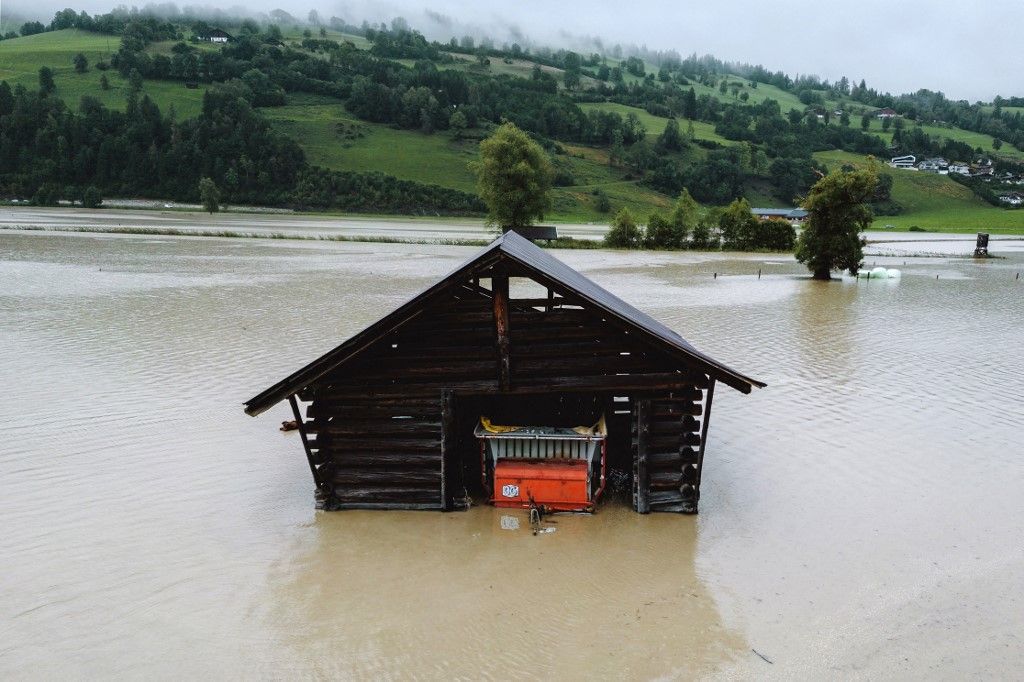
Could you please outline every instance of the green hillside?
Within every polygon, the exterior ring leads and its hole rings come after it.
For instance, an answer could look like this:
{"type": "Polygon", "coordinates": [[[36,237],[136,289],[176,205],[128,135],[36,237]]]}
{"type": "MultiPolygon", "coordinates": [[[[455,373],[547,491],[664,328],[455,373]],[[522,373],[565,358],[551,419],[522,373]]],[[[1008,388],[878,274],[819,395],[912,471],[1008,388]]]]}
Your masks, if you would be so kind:
{"type": "MultiPolygon", "coordinates": [[[[624,117],[630,113],[635,114],[647,130],[649,138],[654,139],[663,132],[669,119],[663,117],[655,116],[640,108],[612,102],[580,104],[580,108],[586,111],[597,110],[617,113],[624,117]]],[[[715,133],[714,124],[698,121],[693,121],[695,139],[712,141],[725,145],[732,145],[738,143],[726,139],[715,133]]],[[[686,133],[688,121],[679,121],[681,132],[686,133]]]]}
{"type": "MultiPolygon", "coordinates": [[[[286,106],[260,108],[273,127],[296,141],[311,164],[334,171],[378,172],[403,180],[474,193],[475,179],[469,165],[476,158],[478,142],[494,124],[487,122],[458,136],[445,129],[429,134],[390,123],[375,123],[359,119],[346,108],[344,99],[288,91],[286,106]]],[[[40,66],[53,68],[57,95],[75,111],[82,96],[91,95],[110,108],[125,110],[127,82],[115,69],[99,70],[95,64],[109,60],[120,44],[118,36],[68,29],[0,41],[0,79],[34,92],[40,66]],[[76,73],[71,59],[80,51],[90,62],[86,73],[76,73]],[[103,74],[110,83],[107,91],[99,86],[103,74]]],[[[625,205],[643,220],[652,210],[669,207],[674,197],[654,190],[641,181],[650,179],[649,166],[634,168],[611,164],[607,146],[554,139],[561,153],[551,154],[561,185],[553,191],[553,221],[606,222],[610,213],[597,211],[598,192],[608,197],[613,211],[625,205]]],[[[881,218],[876,223],[905,229],[915,225],[928,230],[1024,230],[1024,212],[1007,211],[987,205],[962,185],[942,176],[885,169],[894,179],[892,198],[903,208],[901,215],[881,218]]],[[[783,113],[806,109],[796,94],[765,83],[755,84],[736,75],[718,74],[715,80],[726,83],[726,93],[689,77],[683,89],[718,99],[723,107],[777,100],[783,113]]],[[[529,78],[536,65],[531,59],[491,56],[488,66],[469,55],[442,51],[448,61],[438,61],[437,68],[464,72],[477,82],[499,74],[529,78]]],[[[199,115],[206,86],[189,90],[181,82],[145,79],[143,90],[165,113],[173,106],[179,120],[199,115]]],[[[1024,153],[1006,142],[999,151],[992,150],[992,136],[933,123],[921,129],[930,136],[962,142],[997,158],[1024,162],[1024,153]]],[[[582,111],[608,111],[623,117],[634,113],[647,130],[649,143],[664,131],[668,118],[649,114],[643,107],[608,101],[578,103],[582,111]]],[[[782,205],[772,174],[763,166],[743,179],[743,193],[755,205],[782,205]]],[[[665,158],[685,170],[727,153],[692,145],[665,158]]],[[[861,131],[861,113],[872,108],[820,89],[825,108],[839,107],[851,112],[850,129],[861,131]]],[[[739,143],[717,134],[715,124],[704,119],[692,122],[695,139],[735,149],[739,143]]],[[[813,158],[832,167],[866,164],[866,156],[839,151],[816,152],[813,158]]],[[[302,31],[292,26],[282,36],[290,49],[317,60],[329,60],[326,53],[307,53],[301,47],[302,31]]],[[[362,51],[374,45],[368,38],[327,30],[324,39],[350,42],[362,51]]],[[[549,64],[540,67],[559,82],[558,98],[574,98],[563,89],[563,70],[549,64]]],[[[148,54],[172,55],[174,41],[164,40],[144,47],[148,54]]],[[[891,144],[892,130],[884,131],[879,120],[871,118],[868,132],[891,144]]],[[[624,73],[625,81],[646,88],[661,87],[658,81],[624,73]]],[[[193,47],[205,54],[221,50],[219,46],[201,42],[193,47]]],[[[394,59],[391,68],[412,67],[415,59],[394,59]]],[[[584,75],[581,88],[598,88],[598,82],[584,75]]],[[[647,62],[646,72],[657,74],[657,67],[647,62]]],[[[689,121],[678,120],[685,136],[689,121]]],[[[1017,111],[1005,106],[1008,115],[1017,111]]]]}
{"type": "MultiPolygon", "coordinates": [[[[898,170],[883,166],[880,171],[893,177],[892,198],[903,207],[904,212],[896,216],[879,216],[874,223],[875,229],[884,229],[888,224],[904,230],[917,226],[928,231],[957,232],[990,231],[996,233],[1019,233],[1024,231],[1024,211],[1011,211],[990,206],[974,195],[969,189],[942,175],[905,170],[898,170]]],[[[814,157],[832,169],[837,169],[846,163],[861,168],[868,163],[865,157],[844,152],[833,151],[816,153],[814,157]]]]}
{"type": "MultiPolygon", "coordinates": [[[[112,52],[117,50],[119,40],[115,37],[71,29],[0,41],[0,80],[7,80],[12,87],[19,84],[31,90],[38,89],[38,72],[41,67],[46,66],[54,70],[54,77],[57,87],[55,94],[76,110],[82,95],[91,95],[109,108],[124,110],[128,83],[115,69],[101,71],[94,67],[98,61],[109,61],[112,52]],[[75,72],[72,60],[79,51],[89,59],[89,69],[84,75],[75,72]],[[104,73],[107,77],[111,89],[103,91],[99,81],[104,73]]],[[[199,114],[204,88],[187,90],[182,83],[149,80],[145,82],[144,91],[165,112],[173,104],[179,118],[188,118],[199,114]]],[[[163,43],[150,46],[150,50],[161,50],[163,43]]]]}

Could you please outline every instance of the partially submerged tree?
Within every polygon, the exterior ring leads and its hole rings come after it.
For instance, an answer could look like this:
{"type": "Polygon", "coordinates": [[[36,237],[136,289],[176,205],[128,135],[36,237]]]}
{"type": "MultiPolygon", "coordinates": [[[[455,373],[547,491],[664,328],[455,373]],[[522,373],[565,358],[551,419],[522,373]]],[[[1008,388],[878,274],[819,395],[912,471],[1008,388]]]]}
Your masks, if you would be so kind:
{"type": "Polygon", "coordinates": [[[553,171],[545,152],[525,133],[510,122],[506,122],[480,144],[480,160],[472,166],[478,177],[478,190],[488,209],[487,224],[498,225],[504,233],[511,229],[528,226],[536,219],[541,219],[550,207],[549,191],[552,185],[553,171]]]}
{"type": "Polygon", "coordinates": [[[609,247],[620,248],[639,248],[643,239],[643,234],[631,213],[626,208],[622,208],[612,220],[610,229],[604,238],[604,244],[609,247]]]}
{"type": "Polygon", "coordinates": [[[809,214],[796,246],[796,257],[799,262],[806,264],[814,279],[829,280],[833,269],[847,269],[856,276],[864,256],[859,233],[870,226],[873,216],[869,203],[873,197],[878,181],[878,171],[873,167],[860,170],[833,172],[819,180],[811,189],[803,205],[809,214]]]}
{"type": "Polygon", "coordinates": [[[204,177],[199,181],[199,190],[201,202],[205,210],[212,214],[220,210],[220,193],[212,178],[204,177]]]}

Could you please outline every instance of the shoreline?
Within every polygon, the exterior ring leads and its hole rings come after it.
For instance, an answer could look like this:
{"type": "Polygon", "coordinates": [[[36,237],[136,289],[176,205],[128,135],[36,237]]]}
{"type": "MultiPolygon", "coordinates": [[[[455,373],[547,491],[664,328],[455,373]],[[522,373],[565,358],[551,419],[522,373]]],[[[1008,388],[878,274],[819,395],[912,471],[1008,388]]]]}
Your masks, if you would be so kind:
{"type": "MultiPolygon", "coordinates": [[[[246,216],[262,219],[291,219],[326,222],[335,221],[356,224],[381,221],[406,225],[443,225],[454,228],[488,230],[483,216],[416,215],[380,213],[352,213],[325,211],[302,211],[294,209],[258,206],[230,205],[213,214],[209,214],[196,204],[137,199],[108,199],[101,207],[90,209],[78,205],[40,206],[23,203],[0,202],[0,209],[12,209],[16,211],[53,211],[76,215],[91,215],[102,221],[104,215],[130,214],[167,215],[179,218],[190,217],[215,220],[215,216],[234,218],[246,216]]],[[[901,226],[886,228],[893,216],[878,216],[869,231],[884,234],[974,234],[983,232],[1004,237],[1024,237],[1024,227],[968,227],[954,226],[922,230],[901,226]]],[[[610,227],[608,222],[582,222],[561,218],[550,218],[541,222],[581,233],[598,240],[610,227]]],[[[899,222],[912,220],[914,216],[899,216],[899,222]]]]}

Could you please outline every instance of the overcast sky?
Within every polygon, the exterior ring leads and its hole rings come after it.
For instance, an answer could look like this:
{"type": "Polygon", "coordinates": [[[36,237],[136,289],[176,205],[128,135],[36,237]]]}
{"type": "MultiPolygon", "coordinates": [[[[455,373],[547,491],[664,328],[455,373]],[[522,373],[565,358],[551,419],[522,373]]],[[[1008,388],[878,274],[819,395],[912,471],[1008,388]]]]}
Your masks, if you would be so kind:
{"type": "MultiPolygon", "coordinates": [[[[760,63],[773,70],[817,75],[834,81],[844,75],[884,91],[904,92],[925,88],[944,91],[950,97],[985,101],[996,95],[1024,95],[1024,56],[1019,37],[1024,18],[1024,0],[734,0],[639,0],[608,2],[597,0],[521,0],[503,3],[474,0],[401,0],[333,2],[329,0],[282,3],[278,0],[248,0],[243,6],[253,11],[267,11],[280,7],[303,19],[314,6],[326,20],[333,14],[357,23],[363,20],[378,21],[400,16],[436,39],[475,30],[493,35],[499,43],[520,32],[535,41],[556,46],[572,42],[568,35],[601,37],[607,44],[632,43],[655,49],[674,49],[683,54],[710,53],[724,60],[760,63]]],[[[59,0],[57,5],[107,12],[114,3],[100,0],[59,0]]],[[[4,12],[31,7],[36,14],[44,3],[21,0],[1,0],[4,12]]],[[[208,4],[226,9],[238,2],[204,3],[183,1],[178,6],[208,4]]]]}

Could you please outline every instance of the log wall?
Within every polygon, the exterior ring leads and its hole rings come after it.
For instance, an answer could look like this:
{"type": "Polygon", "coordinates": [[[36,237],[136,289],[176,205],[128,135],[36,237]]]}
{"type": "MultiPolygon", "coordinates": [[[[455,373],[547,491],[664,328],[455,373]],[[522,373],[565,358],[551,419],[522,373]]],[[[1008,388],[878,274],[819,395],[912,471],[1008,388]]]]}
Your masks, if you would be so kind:
{"type": "Polygon", "coordinates": [[[353,359],[315,382],[299,396],[310,402],[303,425],[327,509],[362,507],[434,509],[458,508],[464,496],[461,459],[473,451],[472,437],[461,432],[480,415],[459,415],[460,396],[527,402],[530,396],[575,393],[587,394],[591,404],[612,405],[613,396],[629,398],[615,406],[635,411],[644,399],[651,409],[646,496],[652,510],[689,511],[686,485],[693,484],[699,433],[701,387],[708,385],[705,375],[679,368],[680,362],[575,301],[553,295],[539,299],[506,298],[507,289],[496,272],[495,293],[469,280],[451,294],[425,307],[415,318],[378,339],[353,359]],[[443,424],[459,425],[456,434],[448,434],[443,424]]]}

